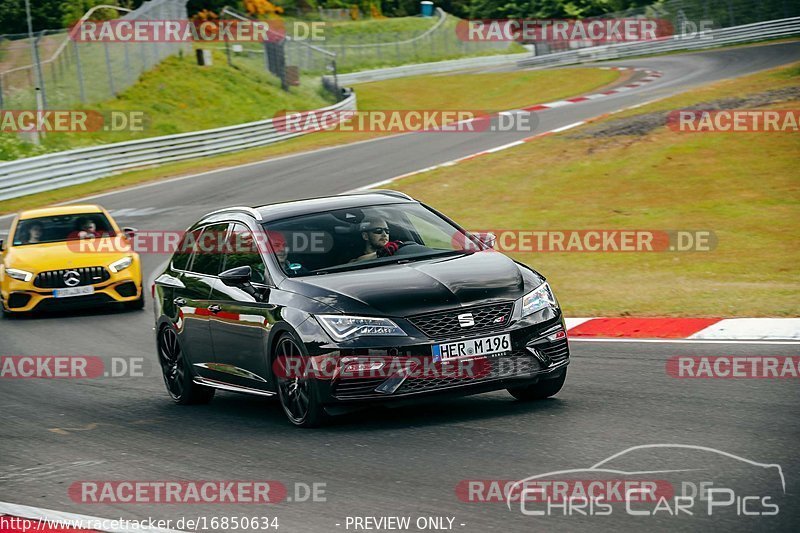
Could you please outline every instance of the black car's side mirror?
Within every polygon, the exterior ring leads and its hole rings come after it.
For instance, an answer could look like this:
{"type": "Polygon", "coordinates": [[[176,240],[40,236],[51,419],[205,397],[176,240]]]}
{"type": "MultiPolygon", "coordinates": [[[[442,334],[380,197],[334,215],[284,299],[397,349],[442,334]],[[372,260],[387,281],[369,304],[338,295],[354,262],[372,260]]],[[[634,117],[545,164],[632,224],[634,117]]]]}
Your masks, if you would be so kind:
{"type": "Polygon", "coordinates": [[[1,238],[0,241],[0,252],[4,251],[4,242],[1,238]]]}
{"type": "Polygon", "coordinates": [[[137,228],[128,227],[124,227],[123,229],[122,227],[122,232],[129,238],[133,238],[133,237],[138,230],[137,229],[137,228]]]}
{"type": "Polygon", "coordinates": [[[219,277],[223,284],[227,286],[239,288],[257,300],[260,300],[261,298],[257,290],[251,285],[252,277],[252,268],[248,265],[244,266],[236,267],[225,271],[220,274],[219,277]]]}

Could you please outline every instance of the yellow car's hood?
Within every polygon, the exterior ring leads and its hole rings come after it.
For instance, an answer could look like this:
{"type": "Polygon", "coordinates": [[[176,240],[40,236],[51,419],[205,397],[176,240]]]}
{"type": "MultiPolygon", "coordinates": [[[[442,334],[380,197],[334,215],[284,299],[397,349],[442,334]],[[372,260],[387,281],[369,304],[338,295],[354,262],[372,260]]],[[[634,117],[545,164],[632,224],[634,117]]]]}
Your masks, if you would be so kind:
{"type": "Polygon", "coordinates": [[[123,257],[136,254],[126,250],[127,246],[112,238],[92,239],[91,247],[84,246],[82,250],[80,241],[59,242],[17,246],[10,247],[7,251],[4,263],[8,268],[16,268],[35,273],[51,270],[97,266],[102,266],[106,267],[111,263],[123,257]]]}

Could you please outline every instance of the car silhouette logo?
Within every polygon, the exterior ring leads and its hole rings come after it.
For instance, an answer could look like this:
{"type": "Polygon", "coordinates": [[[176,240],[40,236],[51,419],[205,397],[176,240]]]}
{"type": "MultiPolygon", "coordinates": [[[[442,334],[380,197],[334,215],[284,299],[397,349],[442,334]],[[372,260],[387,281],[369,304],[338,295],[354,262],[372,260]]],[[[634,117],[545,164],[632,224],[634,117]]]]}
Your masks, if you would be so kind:
{"type": "Polygon", "coordinates": [[[64,273],[63,276],[64,283],[69,287],[73,287],[79,285],[81,280],[80,275],[77,271],[73,270],[69,270],[64,273]]]}
{"type": "Polygon", "coordinates": [[[472,313],[465,313],[458,316],[459,325],[463,328],[470,327],[474,326],[475,322],[472,313]]]}

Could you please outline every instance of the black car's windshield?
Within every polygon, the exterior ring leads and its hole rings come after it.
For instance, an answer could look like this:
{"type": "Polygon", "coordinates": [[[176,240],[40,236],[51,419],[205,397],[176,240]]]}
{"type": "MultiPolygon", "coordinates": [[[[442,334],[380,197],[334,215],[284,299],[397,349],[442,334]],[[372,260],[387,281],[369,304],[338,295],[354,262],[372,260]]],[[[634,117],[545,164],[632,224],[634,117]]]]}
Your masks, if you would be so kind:
{"type": "Polygon", "coordinates": [[[13,236],[12,245],[19,246],[58,242],[86,238],[93,238],[116,235],[108,219],[103,213],[93,213],[62,215],[33,218],[20,220],[13,236]]]}
{"type": "Polygon", "coordinates": [[[461,230],[422,205],[405,203],[361,207],[321,212],[291,218],[265,224],[265,229],[281,268],[288,276],[302,276],[369,268],[398,262],[413,261],[472,252],[480,248],[480,244],[461,230]]]}

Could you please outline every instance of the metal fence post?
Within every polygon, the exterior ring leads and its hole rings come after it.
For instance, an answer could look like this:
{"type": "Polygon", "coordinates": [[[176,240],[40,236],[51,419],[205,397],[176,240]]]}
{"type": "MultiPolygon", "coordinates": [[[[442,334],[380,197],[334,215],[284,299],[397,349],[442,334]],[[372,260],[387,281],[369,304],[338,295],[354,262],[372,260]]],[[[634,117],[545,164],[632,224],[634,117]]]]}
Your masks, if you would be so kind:
{"type": "Polygon", "coordinates": [[[39,40],[40,40],[44,33],[44,30],[33,40],[33,45],[35,60],[35,67],[37,71],[37,75],[40,87],[41,93],[41,100],[43,109],[47,109],[47,101],[44,77],[43,77],[40,58],[38,47],[39,40]]]}
{"type": "Polygon", "coordinates": [[[394,37],[396,53],[396,57],[398,62],[401,60],[400,45],[399,39],[397,33],[394,33],[394,37]]]}
{"type": "Polygon", "coordinates": [[[108,80],[111,95],[116,98],[116,93],[114,84],[112,67],[111,62],[109,49],[108,42],[103,41],[105,61],[107,70],[108,80]]]}
{"type": "Polygon", "coordinates": [[[76,69],[77,76],[78,80],[80,99],[82,103],[86,103],[86,97],[82,71],[78,41],[74,40],[72,42],[75,57],[76,69]]]}
{"type": "Polygon", "coordinates": [[[124,41],[123,45],[124,49],[124,66],[125,70],[130,82],[132,82],[136,79],[132,71],[131,67],[129,51],[128,43],[124,41]]]}
{"type": "Polygon", "coordinates": [[[145,43],[141,43],[139,47],[142,65],[140,72],[144,72],[147,68],[147,62],[146,45],[145,43]]]}

